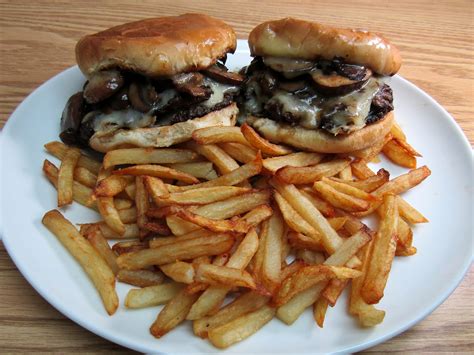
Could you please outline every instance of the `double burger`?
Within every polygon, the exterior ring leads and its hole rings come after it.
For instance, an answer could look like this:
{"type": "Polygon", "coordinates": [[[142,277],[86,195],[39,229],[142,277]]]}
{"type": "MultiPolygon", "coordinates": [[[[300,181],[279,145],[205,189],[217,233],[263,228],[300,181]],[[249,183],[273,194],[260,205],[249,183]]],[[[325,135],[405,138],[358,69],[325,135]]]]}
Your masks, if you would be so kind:
{"type": "Polygon", "coordinates": [[[223,126],[234,125],[238,111],[235,100],[244,79],[241,75],[231,72],[225,67],[226,55],[236,49],[236,37],[233,29],[222,21],[200,14],[186,14],[180,16],[155,18],[124,24],[101,32],[83,37],[76,45],[76,59],[80,69],[87,79],[82,91],[75,94],[68,100],[61,119],[61,139],[66,143],[90,147],[99,152],[104,152],[123,147],[165,147],[188,140],[195,129],[211,126],[223,126]]]}
{"type": "Polygon", "coordinates": [[[366,31],[342,29],[290,18],[262,23],[252,30],[249,37],[250,50],[254,59],[245,71],[247,77],[243,92],[243,107],[247,115],[246,122],[271,142],[287,144],[303,150],[327,153],[348,153],[374,145],[390,131],[393,121],[393,97],[391,88],[386,82],[386,77],[394,75],[400,68],[401,60],[398,50],[381,36],[366,31]]]}

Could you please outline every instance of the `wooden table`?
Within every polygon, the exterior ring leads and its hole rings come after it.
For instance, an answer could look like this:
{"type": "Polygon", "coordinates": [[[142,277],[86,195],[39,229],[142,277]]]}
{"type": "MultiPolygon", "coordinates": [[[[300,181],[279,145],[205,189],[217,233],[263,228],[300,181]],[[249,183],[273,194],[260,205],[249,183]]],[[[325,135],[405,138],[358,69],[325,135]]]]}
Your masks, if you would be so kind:
{"type": "MultiPolygon", "coordinates": [[[[400,74],[431,95],[451,113],[462,128],[472,144],[474,140],[473,69],[473,6],[471,0],[423,1],[400,0],[389,2],[332,0],[328,1],[260,1],[210,0],[194,1],[183,0],[139,1],[36,1],[2,0],[0,6],[0,127],[4,124],[17,105],[41,83],[74,64],[74,45],[82,35],[129,21],[154,16],[179,14],[187,12],[201,12],[221,18],[234,27],[240,38],[244,38],[255,25],[265,20],[289,16],[310,19],[333,25],[362,28],[367,27],[389,38],[400,48],[404,61],[400,74]]],[[[20,274],[0,243],[0,351],[16,352],[45,351],[70,352],[74,351],[93,352],[128,351],[85,330],[64,317],[39,296],[20,274]]],[[[474,312],[473,297],[474,273],[473,268],[450,298],[431,315],[414,327],[401,335],[367,351],[382,352],[474,351],[474,312]]]]}

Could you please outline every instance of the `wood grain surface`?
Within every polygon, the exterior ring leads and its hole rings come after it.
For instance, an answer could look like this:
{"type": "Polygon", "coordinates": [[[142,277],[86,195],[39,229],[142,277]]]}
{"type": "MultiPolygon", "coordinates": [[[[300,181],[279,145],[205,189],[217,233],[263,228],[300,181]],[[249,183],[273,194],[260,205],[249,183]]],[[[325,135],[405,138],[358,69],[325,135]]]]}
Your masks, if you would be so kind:
{"type": "MultiPolygon", "coordinates": [[[[185,0],[105,1],[22,1],[0,1],[0,128],[5,123],[17,105],[40,84],[67,68],[75,64],[74,47],[77,40],[83,35],[125,22],[154,16],[171,15],[189,12],[202,12],[222,19],[233,26],[240,38],[244,38],[255,25],[265,20],[292,16],[340,26],[366,28],[383,34],[400,48],[403,58],[403,65],[400,74],[424,90],[448,110],[463,129],[470,142],[474,143],[474,114],[473,95],[474,59],[473,2],[469,0],[433,1],[341,1],[337,0],[313,1],[309,0],[261,1],[212,0],[191,1],[185,0]]],[[[0,243],[0,352],[88,352],[130,352],[85,330],[63,316],[39,296],[19,273],[0,243]]],[[[365,352],[474,352],[474,311],[473,296],[474,272],[472,268],[461,284],[445,303],[424,320],[406,332],[365,352]]]]}

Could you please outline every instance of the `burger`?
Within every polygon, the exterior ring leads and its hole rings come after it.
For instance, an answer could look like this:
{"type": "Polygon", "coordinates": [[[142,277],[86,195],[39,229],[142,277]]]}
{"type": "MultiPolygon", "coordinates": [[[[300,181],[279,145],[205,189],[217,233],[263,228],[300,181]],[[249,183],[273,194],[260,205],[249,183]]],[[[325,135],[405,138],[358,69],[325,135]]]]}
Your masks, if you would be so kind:
{"type": "Polygon", "coordinates": [[[395,74],[400,68],[401,60],[398,50],[383,37],[367,31],[337,28],[291,18],[261,23],[249,34],[249,45],[253,61],[245,70],[246,79],[242,92],[246,122],[270,141],[290,145],[303,150],[326,153],[348,153],[372,146],[389,132],[393,122],[393,95],[386,78],[395,74]]]}
{"type": "Polygon", "coordinates": [[[236,46],[236,37],[233,29],[222,21],[200,14],[185,14],[180,16],[153,18],[125,24],[94,34],[83,37],[76,45],[76,59],[80,69],[87,79],[82,91],[75,94],[69,99],[61,117],[61,139],[66,143],[90,147],[99,152],[125,147],[165,147],[188,140],[195,129],[211,126],[234,126],[238,110],[235,100],[244,78],[237,73],[229,72],[225,65],[227,53],[234,53],[236,46]]]}

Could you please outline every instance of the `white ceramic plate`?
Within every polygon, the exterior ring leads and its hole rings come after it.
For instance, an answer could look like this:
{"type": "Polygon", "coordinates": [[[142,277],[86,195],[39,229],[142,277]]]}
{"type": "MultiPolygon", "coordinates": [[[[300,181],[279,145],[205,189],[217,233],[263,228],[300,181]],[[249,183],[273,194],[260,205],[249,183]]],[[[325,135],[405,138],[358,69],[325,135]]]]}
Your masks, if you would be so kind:
{"type": "MultiPolygon", "coordinates": [[[[346,310],[347,294],[343,296],[334,309],[329,308],[324,329],[315,327],[311,312],[307,311],[293,326],[287,326],[275,319],[255,335],[223,352],[232,353],[304,353],[353,352],[373,346],[404,331],[426,316],[448,297],[458,284],[470,265],[472,254],[472,150],[461,130],[445,110],[426,94],[398,75],[391,82],[395,97],[396,116],[413,146],[425,156],[419,160],[420,166],[426,164],[432,169],[432,176],[414,190],[405,194],[406,199],[425,214],[432,223],[414,227],[414,244],[418,249],[417,255],[406,258],[396,258],[380,308],[386,310],[386,317],[382,324],[372,329],[361,329],[346,310]]],[[[56,192],[40,171],[45,158],[58,162],[44,151],[43,144],[58,139],[60,115],[69,96],[81,89],[84,79],[78,68],[74,67],[56,76],[34,91],[16,110],[7,123],[2,133],[1,170],[1,212],[4,243],[11,257],[23,275],[44,298],[67,317],[93,332],[114,342],[138,351],[156,353],[191,353],[220,352],[207,342],[192,335],[190,322],[183,324],[160,340],[153,338],[148,331],[160,308],[151,308],[140,310],[126,310],[122,305],[112,318],[107,315],[93,286],[79,266],[55,238],[40,223],[45,212],[56,207],[56,192]]],[[[96,215],[75,203],[64,212],[73,222],[80,223],[98,219],[96,215]]],[[[248,48],[244,41],[239,41],[238,51],[227,61],[231,68],[245,66],[250,60],[248,48]]],[[[394,177],[407,171],[384,161],[384,165],[394,177]]],[[[122,302],[129,287],[119,282],[117,289],[122,302]]]]}

